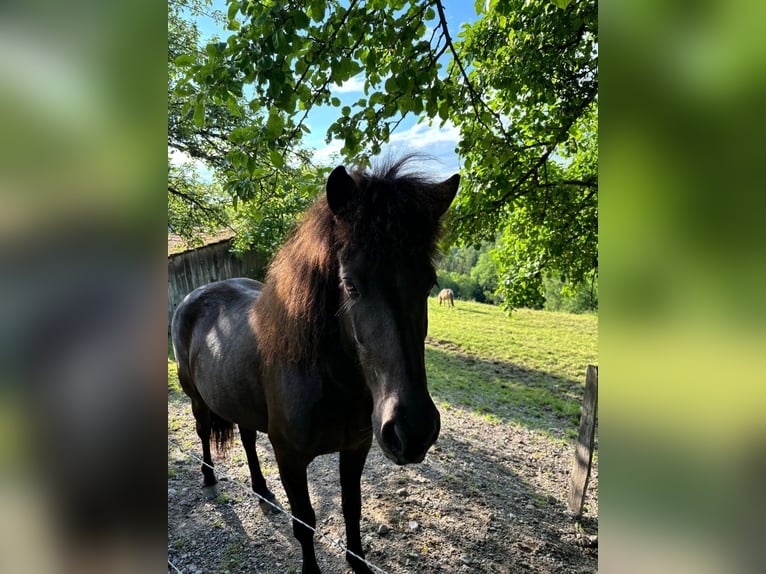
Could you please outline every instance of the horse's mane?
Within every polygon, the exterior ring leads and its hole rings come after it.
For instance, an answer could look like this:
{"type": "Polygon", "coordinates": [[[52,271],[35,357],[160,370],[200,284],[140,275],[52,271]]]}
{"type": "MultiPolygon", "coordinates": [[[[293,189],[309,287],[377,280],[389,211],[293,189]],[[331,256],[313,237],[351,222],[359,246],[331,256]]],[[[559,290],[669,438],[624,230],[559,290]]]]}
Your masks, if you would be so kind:
{"type": "Polygon", "coordinates": [[[279,360],[295,363],[310,368],[317,364],[322,342],[334,342],[338,327],[335,317],[340,301],[337,253],[339,249],[351,247],[362,251],[367,259],[383,266],[388,262],[406,259],[431,266],[439,231],[439,222],[433,206],[435,199],[429,191],[433,182],[405,170],[412,157],[406,157],[398,161],[380,164],[372,171],[354,170],[349,173],[358,187],[343,217],[338,217],[331,211],[324,193],[304,214],[300,224],[274,258],[269,268],[262,293],[257,301],[254,317],[262,360],[268,365],[279,360]]]}

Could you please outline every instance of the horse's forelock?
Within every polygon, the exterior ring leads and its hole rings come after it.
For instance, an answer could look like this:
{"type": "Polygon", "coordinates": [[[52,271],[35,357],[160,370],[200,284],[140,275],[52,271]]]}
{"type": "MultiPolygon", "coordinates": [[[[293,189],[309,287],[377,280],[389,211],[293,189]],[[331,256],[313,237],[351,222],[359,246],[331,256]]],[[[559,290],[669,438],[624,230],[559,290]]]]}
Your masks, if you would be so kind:
{"type": "Polygon", "coordinates": [[[339,239],[342,243],[355,245],[369,254],[370,258],[413,256],[423,255],[428,261],[432,258],[440,231],[439,219],[441,212],[436,205],[436,199],[433,193],[435,182],[418,174],[408,172],[410,157],[389,164],[384,164],[370,172],[352,170],[351,174],[357,185],[357,192],[351,200],[345,218],[345,225],[339,225],[339,239]]]}

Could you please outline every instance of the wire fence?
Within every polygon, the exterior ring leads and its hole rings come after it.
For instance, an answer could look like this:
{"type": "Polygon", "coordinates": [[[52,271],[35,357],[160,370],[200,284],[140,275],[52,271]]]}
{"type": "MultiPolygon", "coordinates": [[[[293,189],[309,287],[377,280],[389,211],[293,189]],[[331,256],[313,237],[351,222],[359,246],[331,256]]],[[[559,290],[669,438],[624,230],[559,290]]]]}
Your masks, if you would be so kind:
{"type": "MultiPolygon", "coordinates": [[[[215,469],[219,478],[227,480],[245,491],[248,495],[253,496],[266,503],[292,520],[311,530],[323,543],[334,550],[340,551],[357,559],[365,564],[373,570],[382,574],[388,574],[388,572],[355,553],[351,551],[337,539],[333,539],[317,530],[313,527],[293,515],[278,504],[260,495],[244,484],[220,471],[222,470],[220,465],[215,469]]],[[[168,439],[168,443],[189,459],[200,463],[209,468],[214,469],[214,467],[195,455],[186,451],[172,439],[168,439]]],[[[171,562],[168,558],[168,564],[179,574],[184,574],[171,562]]]]}

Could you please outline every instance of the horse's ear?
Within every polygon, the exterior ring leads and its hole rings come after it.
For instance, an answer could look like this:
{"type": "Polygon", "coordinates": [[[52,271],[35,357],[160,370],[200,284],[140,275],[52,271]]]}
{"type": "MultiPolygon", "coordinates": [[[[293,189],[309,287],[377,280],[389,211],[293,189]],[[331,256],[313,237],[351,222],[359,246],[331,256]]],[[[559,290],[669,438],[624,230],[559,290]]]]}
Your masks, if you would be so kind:
{"type": "Polygon", "coordinates": [[[440,183],[434,185],[435,209],[435,215],[440,218],[447,210],[451,204],[457,192],[460,180],[460,174],[455,174],[446,180],[440,183]]]}
{"type": "Polygon", "coordinates": [[[332,212],[337,215],[344,210],[350,199],[356,187],[354,180],[347,172],[344,166],[338,166],[333,170],[328,178],[326,186],[326,193],[328,204],[332,212]]]}

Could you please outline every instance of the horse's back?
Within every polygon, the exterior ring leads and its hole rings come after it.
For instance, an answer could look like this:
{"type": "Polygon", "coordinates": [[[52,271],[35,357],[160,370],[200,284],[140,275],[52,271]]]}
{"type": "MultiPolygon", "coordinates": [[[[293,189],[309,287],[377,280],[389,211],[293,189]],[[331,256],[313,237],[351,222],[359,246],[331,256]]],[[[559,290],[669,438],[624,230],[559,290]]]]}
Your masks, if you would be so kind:
{"type": "Polygon", "coordinates": [[[206,284],[195,289],[184,298],[175,311],[171,323],[171,333],[176,359],[181,362],[179,355],[183,356],[187,354],[189,350],[194,331],[208,327],[219,319],[222,314],[239,307],[248,307],[254,303],[263,287],[261,282],[247,278],[233,278],[206,284]]]}
{"type": "Polygon", "coordinates": [[[243,277],[211,283],[200,287],[187,295],[175,311],[172,323],[172,340],[178,366],[179,383],[189,396],[203,400],[213,412],[235,423],[249,418],[248,411],[263,419],[263,397],[259,382],[259,355],[256,335],[251,320],[254,305],[263,286],[260,282],[243,277]]]}

